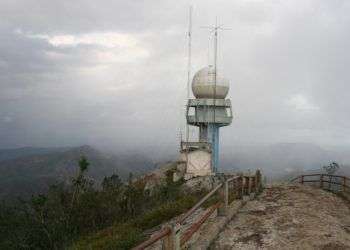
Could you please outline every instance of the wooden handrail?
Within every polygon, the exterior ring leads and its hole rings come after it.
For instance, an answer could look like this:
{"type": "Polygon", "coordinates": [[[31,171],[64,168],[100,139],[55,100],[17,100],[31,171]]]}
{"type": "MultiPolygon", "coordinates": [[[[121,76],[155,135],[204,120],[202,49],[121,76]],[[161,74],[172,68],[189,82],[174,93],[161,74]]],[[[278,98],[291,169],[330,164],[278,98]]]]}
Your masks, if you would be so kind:
{"type": "Polygon", "coordinates": [[[241,176],[237,176],[230,178],[225,181],[229,182],[233,181],[240,178],[241,178],[241,176]]]}
{"type": "Polygon", "coordinates": [[[294,182],[294,181],[299,179],[301,176],[298,176],[294,178],[289,181],[290,182],[294,182]]]}
{"type": "Polygon", "coordinates": [[[350,188],[346,183],[346,180],[350,180],[350,178],[346,176],[335,175],[325,174],[309,174],[305,175],[301,175],[296,177],[289,181],[292,182],[293,182],[299,179],[302,179],[301,184],[306,183],[320,182],[320,187],[323,188],[324,188],[323,183],[328,183],[336,185],[341,186],[343,187],[343,191],[345,191],[345,188],[350,188]],[[319,176],[321,178],[314,180],[305,180],[305,177],[313,177],[315,176],[319,176]],[[333,181],[332,182],[331,178],[338,178],[343,180],[342,183],[333,181]],[[324,177],[329,177],[329,179],[324,179],[324,177]]]}
{"type": "Polygon", "coordinates": [[[342,183],[331,181],[324,180],[323,182],[327,183],[336,184],[334,185],[344,186],[349,188],[349,186],[347,185],[342,184],[342,183]]]}
{"type": "MultiPolygon", "coordinates": [[[[141,250],[153,244],[161,239],[165,237],[169,237],[174,238],[172,243],[177,242],[179,247],[187,242],[191,237],[210,216],[211,214],[223,204],[225,209],[227,208],[228,198],[228,184],[233,181],[237,180],[241,180],[239,186],[235,190],[240,192],[246,190],[249,196],[250,191],[255,192],[261,184],[261,174],[258,170],[254,176],[247,176],[241,175],[232,177],[226,180],[218,185],[206,195],[189,210],[174,223],[172,227],[168,226],[161,230],[150,238],[139,245],[133,248],[133,250],[141,250]],[[211,206],[200,219],[196,222],[179,238],[180,233],[179,229],[186,219],[190,216],[199,208],[211,197],[221,188],[224,188],[223,193],[223,203],[219,202],[211,206]],[[250,190],[254,187],[254,191],[250,190]],[[179,240],[174,240],[177,238],[179,240]]],[[[170,248],[178,249],[174,246],[170,248]]],[[[225,211],[224,215],[227,213],[225,211]]]]}
{"type": "Polygon", "coordinates": [[[350,179],[350,178],[346,176],[332,175],[326,174],[322,174],[320,175],[326,176],[338,178],[341,178],[350,179]]]}
{"type": "Polygon", "coordinates": [[[324,174],[308,174],[304,175],[300,175],[292,179],[291,181],[295,180],[302,177],[302,176],[306,177],[319,176],[321,175],[326,176],[338,178],[343,178],[350,179],[349,177],[345,176],[336,175],[324,174]]]}
{"type": "Polygon", "coordinates": [[[150,238],[139,245],[131,249],[134,250],[141,250],[145,249],[145,248],[150,246],[167,235],[169,235],[171,232],[171,228],[169,227],[167,227],[158,232],[150,238]]]}
{"type": "Polygon", "coordinates": [[[315,176],[319,176],[323,174],[304,174],[306,175],[299,175],[301,176],[308,177],[315,176]]]}
{"type": "Polygon", "coordinates": [[[220,205],[220,203],[215,203],[217,204],[212,205],[202,217],[196,222],[185,232],[181,238],[181,242],[180,245],[182,245],[186,243],[191,237],[200,227],[210,216],[220,205]]]}
{"type": "Polygon", "coordinates": [[[177,221],[178,224],[181,224],[195,211],[206,201],[221,188],[223,184],[222,183],[217,186],[210,192],[204,197],[195,205],[187,212],[180,218],[177,221]]]}

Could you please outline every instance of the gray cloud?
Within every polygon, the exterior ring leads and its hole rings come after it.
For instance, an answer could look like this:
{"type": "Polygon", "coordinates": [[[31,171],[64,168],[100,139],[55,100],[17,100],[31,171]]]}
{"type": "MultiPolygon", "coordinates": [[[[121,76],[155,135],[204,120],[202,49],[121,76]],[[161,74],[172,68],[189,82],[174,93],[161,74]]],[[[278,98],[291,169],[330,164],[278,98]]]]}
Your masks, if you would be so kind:
{"type": "MultiPolygon", "coordinates": [[[[190,1],[118,1],[5,1],[0,3],[0,133],[0,147],[35,146],[57,146],[89,143],[102,146],[132,148],[150,148],[163,152],[177,152],[180,130],[184,128],[183,108],[186,94],[186,44],[187,12],[190,1]]],[[[349,14],[350,4],[346,1],[257,1],[238,1],[191,1],[194,7],[193,46],[193,72],[208,63],[208,31],[199,27],[215,23],[215,16],[231,30],[220,33],[219,68],[231,81],[230,95],[235,113],[235,118],[232,126],[221,129],[223,151],[232,145],[247,144],[266,144],[278,142],[311,142],[322,145],[350,145],[349,119],[347,113],[350,102],[349,75],[347,68],[350,58],[348,47],[350,20],[349,14]]]]}

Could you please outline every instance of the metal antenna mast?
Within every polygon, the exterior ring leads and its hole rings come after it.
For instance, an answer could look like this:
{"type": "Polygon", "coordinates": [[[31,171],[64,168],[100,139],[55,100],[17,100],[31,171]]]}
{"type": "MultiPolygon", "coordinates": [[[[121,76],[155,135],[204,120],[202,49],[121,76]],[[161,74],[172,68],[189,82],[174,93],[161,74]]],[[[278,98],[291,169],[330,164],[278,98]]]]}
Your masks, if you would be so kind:
{"type": "MultiPolygon", "coordinates": [[[[216,99],[217,79],[217,54],[218,48],[217,50],[218,44],[218,30],[231,30],[228,28],[223,28],[223,25],[218,25],[217,18],[216,16],[215,26],[204,26],[200,28],[206,28],[210,30],[210,33],[214,33],[214,101],[213,99],[214,105],[213,114],[213,118],[214,124],[216,121],[216,99]]],[[[214,146],[216,142],[215,130],[213,128],[212,132],[213,144],[212,146],[214,146]]],[[[214,171],[215,173],[217,169],[214,169],[214,171]]]]}
{"type": "MultiPolygon", "coordinates": [[[[192,26],[192,6],[190,6],[189,9],[189,18],[188,37],[188,56],[187,75],[187,101],[189,100],[190,96],[190,92],[191,72],[191,54],[192,26]]],[[[188,147],[189,139],[189,125],[186,120],[186,170],[188,166],[188,159],[189,145],[188,147]]],[[[186,110],[188,109],[187,104],[186,106],[186,110]]]]}

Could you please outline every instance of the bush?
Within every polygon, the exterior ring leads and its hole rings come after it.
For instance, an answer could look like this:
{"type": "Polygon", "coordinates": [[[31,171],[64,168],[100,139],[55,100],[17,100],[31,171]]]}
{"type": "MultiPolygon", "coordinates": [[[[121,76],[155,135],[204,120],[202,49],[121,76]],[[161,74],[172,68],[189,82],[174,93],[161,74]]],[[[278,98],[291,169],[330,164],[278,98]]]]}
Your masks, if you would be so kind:
{"type": "Polygon", "coordinates": [[[78,250],[93,249],[130,249],[131,247],[145,239],[142,234],[141,230],[133,226],[132,223],[123,223],[101,231],[102,232],[85,237],[78,241],[73,245],[72,249],[78,250]]]}
{"type": "Polygon", "coordinates": [[[12,206],[4,206],[0,203],[0,249],[66,249],[70,247],[74,249],[128,249],[145,239],[142,231],[156,226],[186,211],[196,203],[201,194],[189,194],[181,191],[182,180],[176,182],[172,181],[173,170],[166,172],[166,182],[155,189],[152,195],[144,190],[145,181],[141,179],[133,182],[131,174],[128,183],[123,183],[116,174],[105,178],[101,189],[94,189],[91,181],[84,176],[90,163],[83,157],[79,162],[79,171],[70,186],[58,185],[51,186],[47,194],[35,196],[27,201],[18,202],[12,206]]]}
{"type": "Polygon", "coordinates": [[[81,239],[73,246],[73,249],[128,249],[132,247],[146,239],[142,232],[145,230],[154,227],[186,211],[194,205],[197,201],[196,195],[186,195],[177,200],[165,203],[151,210],[146,212],[135,219],[131,220],[127,223],[116,224],[108,229],[81,239]]]}
{"type": "Polygon", "coordinates": [[[185,196],[176,201],[170,202],[163,204],[156,208],[152,209],[152,210],[147,212],[142,216],[135,221],[136,225],[142,229],[146,229],[151,228],[160,224],[186,211],[194,205],[197,200],[194,196],[185,196]]]}

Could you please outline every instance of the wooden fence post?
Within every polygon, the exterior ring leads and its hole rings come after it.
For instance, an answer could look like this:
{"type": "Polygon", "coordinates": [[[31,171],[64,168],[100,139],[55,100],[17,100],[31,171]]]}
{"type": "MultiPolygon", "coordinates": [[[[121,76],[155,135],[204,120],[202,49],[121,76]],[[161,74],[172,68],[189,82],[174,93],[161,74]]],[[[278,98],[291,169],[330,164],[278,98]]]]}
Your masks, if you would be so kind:
{"type": "Polygon", "coordinates": [[[175,223],[175,226],[174,224],[172,232],[173,236],[173,250],[180,250],[180,241],[181,237],[180,232],[181,225],[177,223],[175,223]]]}
{"type": "Polygon", "coordinates": [[[300,183],[303,184],[304,182],[304,176],[302,174],[300,183]]]}
{"type": "Polygon", "coordinates": [[[224,199],[225,213],[226,213],[229,203],[229,185],[228,181],[225,181],[224,192],[224,199]]]}
{"type": "Polygon", "coordinates": [[[174,250],[174,240],[173,229],[174,229],[172,226],[171,231],[171,232],[162,239],[162,250],[174,250]]]}
{"type": "Polygon", "coordinates": [[[250,176],[248,176],[248,195],[250,195],[252,187],[252,177],[250,176]]]}
{"type": "Polygon", "coordinates": [[[250,179],[250,183],[251,183],[250,188],[250,190],[251,188],[249,197],[251,200],[255,198],[256,192],[255,181],[256,183],[255,176],[251,176],[250,179]]]}
{"type": "Polygon", "coordinates": [[[257,183],[257,187],[259,193],[262,189],[262,178],[260,170],[257,170],[256,173],[257,183]]]}
{"type": "Polygon", "coordinates": [[[241,198],[243,199],[245,192],[244,194],[245,189],[244,191],[245,182],[245,179],[243,175],[241,177],[241,198]]]}
{"type": "Polygon", "coordinates": [[[346,178],[344,175],[343,180],[343,192],[346,192],[346,178]]]}
{"type": "Polygon", "coordinates": [[[223,206],[218,208],[218,215],[222,216],[226,216],[228,207],[228,197],[229,191],[228,186],[228,182],[225,180],[223,184],[219,194],[221,199],[223,203],[223,206]]]}
{"type": "Polygon", "coordinates": [[[241,199],[242,197],[242,190],[241,185],[242,185],[241,181],[241,177],[240,177],[235,181],[237,181],[235,185],[235,189],[237,192],[237,199],[241,199]]]}
{"type": "Polygon", "coordinates": [[[243,188],[244,186],[243,192],[243,196],[246,196],[248,191],[247,184],[248,186],[247,178],[245,175],[243,178],[243,188]]]}
{"type": "Polygon", "coordinates": [[[321,174],[320,177],[320,188],[323,189],[323,174],[321,174]]]}
{"type": "Polygon", "coordinates": [[[239,188],[238,184],[239,182],[239,178],[238,178],[234,180],[233,180],[232,184],[231,188],[232,186],[232,193],[234,194],[234,198],[232,199],[239,199],[239,188]]]}
{"type": "Polygon", "coordinates": [[[243,196],[242,189],[243,182],[242,179],[242,176],[240,176],[237,181],[237,195],[240,200],[243,196]]]}

